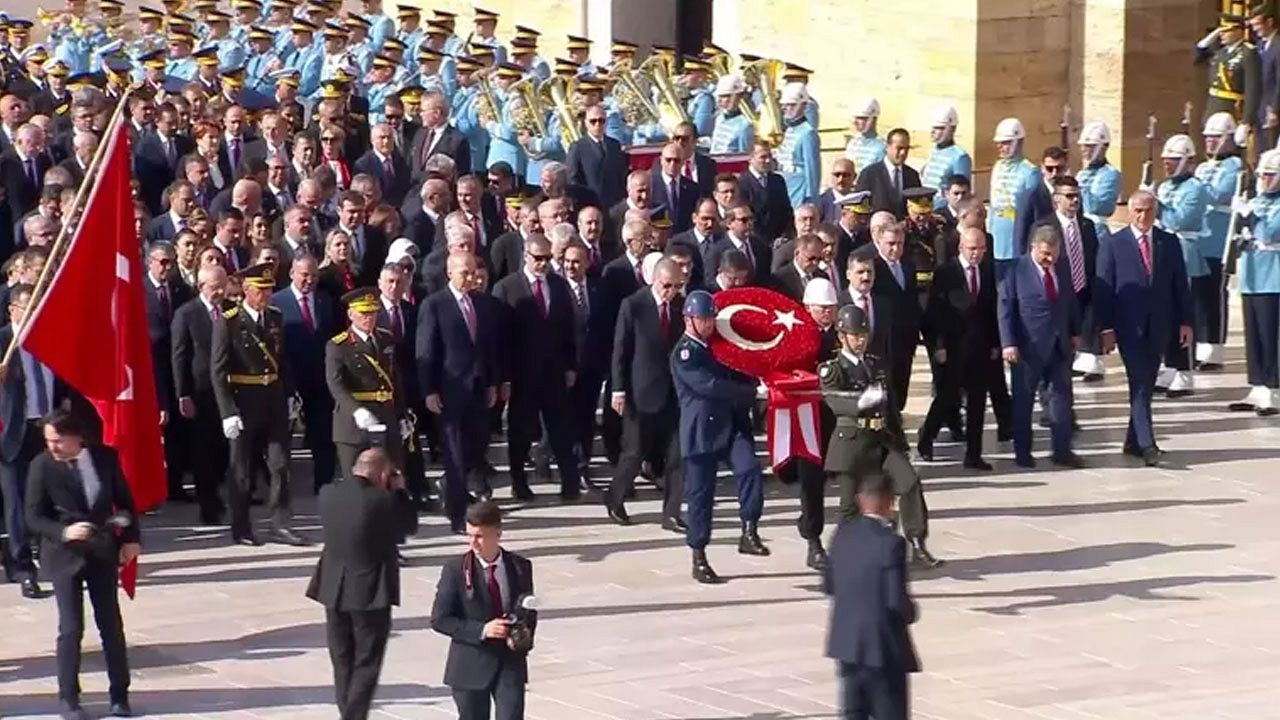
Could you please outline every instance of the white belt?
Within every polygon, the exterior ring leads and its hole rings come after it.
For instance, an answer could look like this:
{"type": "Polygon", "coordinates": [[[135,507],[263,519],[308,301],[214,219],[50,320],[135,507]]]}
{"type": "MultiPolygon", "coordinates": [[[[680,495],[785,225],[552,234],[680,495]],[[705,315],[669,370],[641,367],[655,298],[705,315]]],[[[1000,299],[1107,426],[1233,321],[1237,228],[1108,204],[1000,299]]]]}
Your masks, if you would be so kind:
{"type": "Polygon", "coordinates": [[[1212,204],[1208,206],[1208,210],[1212,212],[1231,213],[1233,208],[1229,205],[1220,205],[1212,204]]]}
{"type": "Polygon", "coordinates": [[[1206,236],[1210,233],[1203,231],[1180,231],[1176,233],[1179,238],[1191,240],[1206,236]]]}

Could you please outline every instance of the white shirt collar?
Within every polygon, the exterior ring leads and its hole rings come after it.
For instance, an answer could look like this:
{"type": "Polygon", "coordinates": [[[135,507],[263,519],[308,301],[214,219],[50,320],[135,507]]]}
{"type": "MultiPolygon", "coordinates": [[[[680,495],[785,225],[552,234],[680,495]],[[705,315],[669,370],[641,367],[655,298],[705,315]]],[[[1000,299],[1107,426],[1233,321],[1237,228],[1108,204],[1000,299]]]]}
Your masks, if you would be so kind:
{"type": "Polygon", "coordinates": [[[242,305],[245,312],[255,323],[259,321],[260,317],[260,313],[246,304],[242,305]]]}
{"type": "Polygon", "coordinates": [[[450,283],[447,286],[454,298],[456,303],[461,304],[466,293],[460,291],[456,288],[450,283]]]}
{"type": "Polygon", "coordinates": [[[398,308],[400,303],[394,299],[388,298],[383,294],[380,298],[383,308],[389,311],[394,307],[398,308]]]}
{"type": "Polygon", "coordinates": [[[862,361],[860,357],[851,353],[846,350],[841,350],[840,354],[845,358],[856,365],[860,365],[862,361]]]}
{"type": "Polygon", "coordinates": [[[975,267],[970,263],[968,262],[966,258],[961,254],[958,258],[962,268],[967,275],[970,267],[975,267]]]}
{"type": "Polygon", "coordinates": [[[296,300],[301,304],[304,299],[310,300],[312,293],[303,294],[296,285],[290,284],[290,288],[296,300]]]}
{"type": "Polygon", "coordinates": [[[1136,241],[1145,235],[1150,242],[1151,235],[1151,231],[1144,232],[1139,229],[1135,226],[1131,225],[1129,229],[1132,233],[1136,241]]]}
{"type": "Polygon", "coordinates": [[[479,553],[473,553],[473,554],[483,570],[487,571],[489,567],[494,566],[501,568],[503,567],[502,562],[502,554],[501,549],[492,562],[486,562],[479,553]]]}
{"type": "Polygon", "coordinates": [[[369,338],[369,335],[361,331],[353,326],[350,330],[355,334],[357,338],[363,342],[368,342],[369,338]]]}
{"type": "Polygon", "coordinates": [[[523,273],[531,286],[535,285],[539,281],[545,282],[546,278],[545,277],[539,277],[534,275],[527,267],[523,269],[523,273]]]}

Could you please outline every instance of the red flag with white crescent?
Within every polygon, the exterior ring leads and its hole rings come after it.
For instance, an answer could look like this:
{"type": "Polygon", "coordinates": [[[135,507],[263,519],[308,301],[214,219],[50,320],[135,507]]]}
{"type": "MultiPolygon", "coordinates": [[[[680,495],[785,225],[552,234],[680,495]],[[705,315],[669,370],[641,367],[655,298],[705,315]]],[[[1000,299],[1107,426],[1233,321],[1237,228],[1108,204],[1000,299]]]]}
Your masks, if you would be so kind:
{"type": "MultiPolygon", "coordinates": [[[[166,494],[161,430],[144,301],[144,274],[135,225],[130,172],[130,143],[124,123],[117,121],[106,136],[99,174],[86,180],[94,183],[78,227],[42,298],[31,310],[19,343],[94,405],[103,420],[103,442],[117,450],[139,514],[160,505],[166,494]]],[[[132,598],[137,571],[135,566],[122,570],[122,585],[132,598]]]]}

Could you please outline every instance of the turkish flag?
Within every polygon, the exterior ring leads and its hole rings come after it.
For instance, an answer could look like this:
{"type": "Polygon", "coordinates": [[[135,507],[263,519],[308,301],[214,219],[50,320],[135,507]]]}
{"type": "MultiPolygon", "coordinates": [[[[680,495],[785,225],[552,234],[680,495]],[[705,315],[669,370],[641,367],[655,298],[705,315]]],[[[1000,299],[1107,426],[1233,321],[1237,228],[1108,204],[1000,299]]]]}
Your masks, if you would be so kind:
{"type": "MultiPolygon", "coordinates": [[[[145,279],[134,218],[130,171],[130,143],[125,124],[117,121],[102,141],[107,143],[82,219],[44,295],[30,311],[20,344],[94,404],[104,424],[103,442],[117,450],[139,514],[153,508],[165,500],[166,486],[161,432],[142,285],[145,279]]],[[[136,563],[122,569],[121,582],[128,595],[133,598],[136,580],[136,563]]]]}

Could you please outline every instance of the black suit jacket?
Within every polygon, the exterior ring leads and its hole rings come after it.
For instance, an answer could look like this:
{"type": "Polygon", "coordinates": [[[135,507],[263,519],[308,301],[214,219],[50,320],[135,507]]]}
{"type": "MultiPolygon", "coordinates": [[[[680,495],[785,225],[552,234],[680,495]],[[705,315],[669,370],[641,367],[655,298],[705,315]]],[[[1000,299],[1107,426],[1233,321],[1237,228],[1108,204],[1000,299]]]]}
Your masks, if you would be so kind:
{"type": "Polygon", "coordinates": [[[1032,228],[1042,220],[1048,220],[1055,217],[1052,195],[1048,187],[1041,181],[1032,193],[1020,195],[1015,212],[1014,245],[1015,256],[1026,255],[1028,248],[1028,242],[1032,228]]]}
{"type": "Polygon", "coordinates": [[[305,594],[333,611],[366,611],[382,609],[399,604],[400,594],[399,568],[396,557],[397,529],[400,524],[394,503],[394,493],[380,489],[359,478],[353,481],[343,480],[328,484],[320,490],[319,513],[323,530],[324,546],[305,594]]]}
{"type": "Polygon", "coordinates": [[[766,175],[764,185],[749,171],[744,171],[738,177],[738,191],[740,198],[751,206],[755,217],[754,232],[770,242],[791,232],[794,225],[793,209],[790,201],[785,182],[778,173],[770,173],[766,175]]]}
{"type": "Polygon", "coordinates": [[[497,238],[491,246],[489,255],[492,266],[493,276],[493,281],[496,282],[515,272],[519,272],[524,267],[524,239],[519,231],[512,231],[504,234],[497,238]]]}
{"type": "MultiPolygon", "coordinates": [[[[443,565],[431,613],[431,629],[452,639],[445,666],[444,683],[457,690],[485,690],[491,688],[500,672],[511,674],[514,681],[521,685],[528,681],[527,654],[514,652],[507,647],[505,640],[483,639],[483,625],[493,617],[485,570],[471,552],[449,558],[443,565]]],[[[522,596],[533,593],[534,587],[531,561],[504,548],[498,561],[504,564],[507,581],[503,600],[504,610],[509,612],[522,596]]],[[[535,611],[530,620],[531,631],[536,629],[537,618],[535,611]]]]}
{"type": "MultiPolygon", "coordinates": [[[[900,220],[906,216],[905,198],[895,187],[885,162],[881,161],[863,169],[858,175],[856,190],[871,191],[870,201],[874,212],[885,211],[891,212],[900,220]]],[[[921,187],[918,171],[904,163],[901,167],[903,189],[921,187]]]]}
{"type": "Polygon", "coordinates": [[[641,287],[642,283],[636,277],[635,268],[629,256],[624,254],[606,263],[601,273],[601,280],[606,300],[610,305],[615,316],[622,302],[641,287]]]}
{"type": "Polygon", "coordinates": [[[927,345],[934,349],[945,349],[948,355],[947,363],[961,369],[974,367],[990,360],[992,351],[1001,348],[996,315],[996,303],[998,295],[993,263],[988,259],[977,266],[979,292],[976,299],[971,295],[967,274],[958,259],[952,259],[937,269],[934,275],[922,328],[927,345]]]}
{"type": "Polygon", "coordinates": [[[140,536],[139,517],[115,449],[105,446],[89,447],[89,454],[100,483],[100,489],[92,505],[87,500],[80,477],[65,463],[57,461],[46,451],[34,459],[29,469],[25,506],[25,516],[28,530],[42,541],[41,567],[56,579],[75,575],[89,562],[116,564],[119,544],[137,542],[140,536]],[[77,522],[88,522],[100,526],[116,513],[128,515],[132,522],[121,530],[118,537],[110,530],[100,533],[97,541],[85,544],[64,542],[63,535],[66,527],[77,522]]]}
{"type": "MultiPolygon", "coordinates": [[[[269,157],[269,149],[266,139],[261,137],[250,140],[244,144],[242,152],[243,157],[242,163],[246,168],[255,161],[259,160],[266,161],[269,157]]],[[[286,141],[281,144],[278,151],[285,157],[286,162],[290,162],[291,155],[290,144],[286,141]]]]}
{"type": "Polygon", "coordinates": [[[677,176],[677,185],[678,197],[676,202],[672,203],[666,179],[656,166],[651,172],[651,195],[650,202],[655,206],[665,206],[667,217],[672,221],[672,231],[678,233],[683,232],[692,227],[692,216],[700,200],[698,185],[691,180],[682,176],[677,176]]]}
{"type": "Polygon", "coordinates": [[[615,316],[611,313],[601,279],[587,275],[585,279],[586,314],[578,313],[575,300],[575,346],[577,350],[577,368],[580,375],[588,375],[601,379],[610,372],[612,348],[615,325],[615,316]]]}
{"type": "MultiPolygon", "coordinates": [[[[754,269],[749,284],[759,286],[767,286],[771,280],[773,252],[771,246],[756,236],[752,236],[748,240],[751,250],[751,255],[754,262],[754,269]]],[[[712,253],[708,260],[708,273],[714,278],[715,270],[719,264],[721,255],[728,250],[736,248],[729,236],[726,234],[721,236],[712,249],[712,253]]]]}
{"type": "Polygon", "coordinates": [[[716,242],[724,235],[718,232],[712,234],[699,243],[693,229],[692,228],[672,236],[668,242],[669,246],[675,244],[683,245],[692,251],[694,266],[690,276],[700,285],[704,286],[712,284],[718,269],[713,263],[717,259],[715,251],[716,242]]]}
{"type": "Polygon", "coordinates": [[[213,391],[210,368],[213,320],[203,302],[197,297],[195,301],[186,303],[175,311],[170,329],[171,351],[170,365],[173,375],[174,395],[179,398],[187,397],[196,398],[205,398],[209,404],[213,402],[213,391]]]}
{"type": "Polygon", "coordinates": [[[598,198],[604,207],[611,207],[626,197],[625,185],[629,164],[621,145],[615,140],[606,136],[600,143],[586,137],[572,144],[568,150],[566,163],[569,169],[571,183],[587,186],[598,198]]]}
{"type": "Polygon", "coordinates": [[[409,190],[411,183],[411,170],[409,165],[401,155],[393,152],[390,157],[393,173],[389,178],[383,162],[372,150],[370,150],[354,162],[353,173],[370,175],[378,181],[384,201],[398,207],[403,201],[409,190]]]}
{"type": "Polygon", "coordinates": [[[133,147],[133,156],[134,173],[139,182],[140,194],[154,217],[163,212],[162,201],[163,190],[178,176],[178,165],[183,157],[194,150],[194,141],[187,136],[177,135],[173,137],[174,152],[172,159],[166,156],[164,144],[153,130],[141,134],[133,147]]]}
{"type": "Polygon", "coordinates": [[[20,218],[36,208],[43,185],[43,177],[53,164],[47,154],[41,154],[33,158],[38,181],[34,184],[29,180],[23,163],[14,150],[0,156],[0,183],[5,193],[4,202],[9,206],[10,220],[20,218]]]}
{"type": "Polygon", "coordinates": [[[470,402],[489,387],[495,387],[505,380],[498,354],[499,334],[504,326],[496,304],[480,301],[483,296],[473,292],[468,294],[476,315],[476,338],[472,339],[462,312],[450,289],[444,288],[426,297],[418,310],[415,353],[417,376],[423,397],[438,393],[443,397],[445,414],[463,410],[461,403],[470,402]]]}
{"type": "Polygon", "coordinates": [[[522,271],[508,276],[494,286],[493,296],[507,308],[507,330],[510,340],[512,357],[518,359],[512,363],[512,385],[531,387],[563,381],[565,373],[576,368],[577,351],[574,342],[574,309],[570,291],[565,280],[557,275],[548,273],[545,277],[543,291],[548,295],[549,309],[545,316],[534,295],[530,282],[522,271]]]}
{"type": "Polygon", "coordinates": [[[308,329],[301,313],[300,305],[290,286],[273,293],[271,304],[281,312],[285,354],[283,361],[289,365],[289,373],[302,396],[327,396],[324,359],[326,343],[345,325],[345,317],[339,315],[336,298],[319,288],[314,289],[311,295],[313,330],[308,329]]]}
{"type": "Polygon", "coordinates": [[[674,406],[677,400],[671,376],[670,363],[671,352],[683,332],[683,300],[679,296],[668,305],[669,324],[665,336],[662,330],[658,307],[650,287],[642,287],[622,302],[616,321],[613,343],[611,382],[612,392],[626,393],[628,411],[637,410],[644,413],[655,414],[674,406]]]}
{"type": "MultiPolygon", "coordinates": [[[[1095,277],[1098,251],[1098,240],[1095,224],[1081,213],[1076,217],[1083,254],[1085,282],[1083,290],[1077,294],[1077,300],[1081,310],[1088,306],[1095,277]]],[[[1047,225],[1059,230],[1062,243],[1057,265],[1060,274],[1071,277],[1070,260],[1066,246],[1066,231],[1059,221],[1055,211],[1037,221],[1036,225],[1047,225]]]]}
{"type": "MultiPolygon", "coordinates": [[[[866,353],[888,361],[894,346],[895,311],[891,299],[881,294],[876,292],[873,284],[871,296],[871,335],[866,353]]],[[[842,306],[853,303],[852,295],[846,283],[846,287],[838,296],[838,305],[842,306]]]]}
{"type": "Polygon", "coordinates": [[[413,138],[408,155],[412,180],[415,184],[423,182],[426,178],[425,160],[437,154],[444,154],[453,159],[456,166],[458,177],[471,173],[469,142],[463,134],[451,125],[446,125],[434,145],[424,159],[423,154],[423,147],[428,133],[425,128],[419,129],[413,138]]]}
{"type": "MultiPolygon", "coordinates": [[[[793,261],[788,261],[784,266],[773,274],[773,289],[798,302],[802,302],[806,285],[793,261]]],[[[812,277],[826,279],[826,273],[820,270],[815,270],[812,277]]]]}
{"type": "Polygon", "coordinates": [[[844,663],[902,673],[919,672],[920,664],[910,637],[909,626],[917,619],[917,608],[907,589],[906,544],[886,522],[873,518],[862,516],[840,523],[833,536],[829,551],[831,561],[824,572],[824,592],[834,598],[826,646],[827,656],[844,663]]]}
{"type": "Polygon", "coordinates": [[[70,173],[73,180],[74,187],[78,188],[84,178],[84,171],[75,157],[71,156],[60,162],[58,166],[70,173]]]}
{"type": "Polygon", "coordinates": [[[872,288],[875,299],[885,298],[892,307],[892,350],[896,354],[914,353],[920,333],[920,321],[921,309],[914,265],[904,258],[900,262],[901,268],[904,278],[904,286],[899,286],[886,263],[878,254],[875,259],[875,280],[872,288]]]}
{"type": "Polygon", "coordinates": [[[176,408],[177,397],[174,393],[173,378],[173,370],[171,364],[171,332],[172,322],[179,308],[194,297],[192,290],[184,283],[179,280],[171,278],[167,283],[169,302],[167,309],[161,304],[157,288],[148,275],[143,281],[144,297],[157,393],[158,404],[162,410],[176,408]]]}
{"type": "MultiPolygon", "coordinates": [[[[0,423],[4,424],[0,432],[0,460],[11,463],[20,453],[28,426],[26,420],[27,415],[25,369],[19,354],[16,350],[9,363],[0,386],[0,423]]],[[[51,408],[63,404],[68,395],[68,389],[55,374],[53,386],[49,388],[51,408]]],[[[12,325],[0,326],[0,347],[8,348],[14,337],[14,329],[12,325]]]]}

